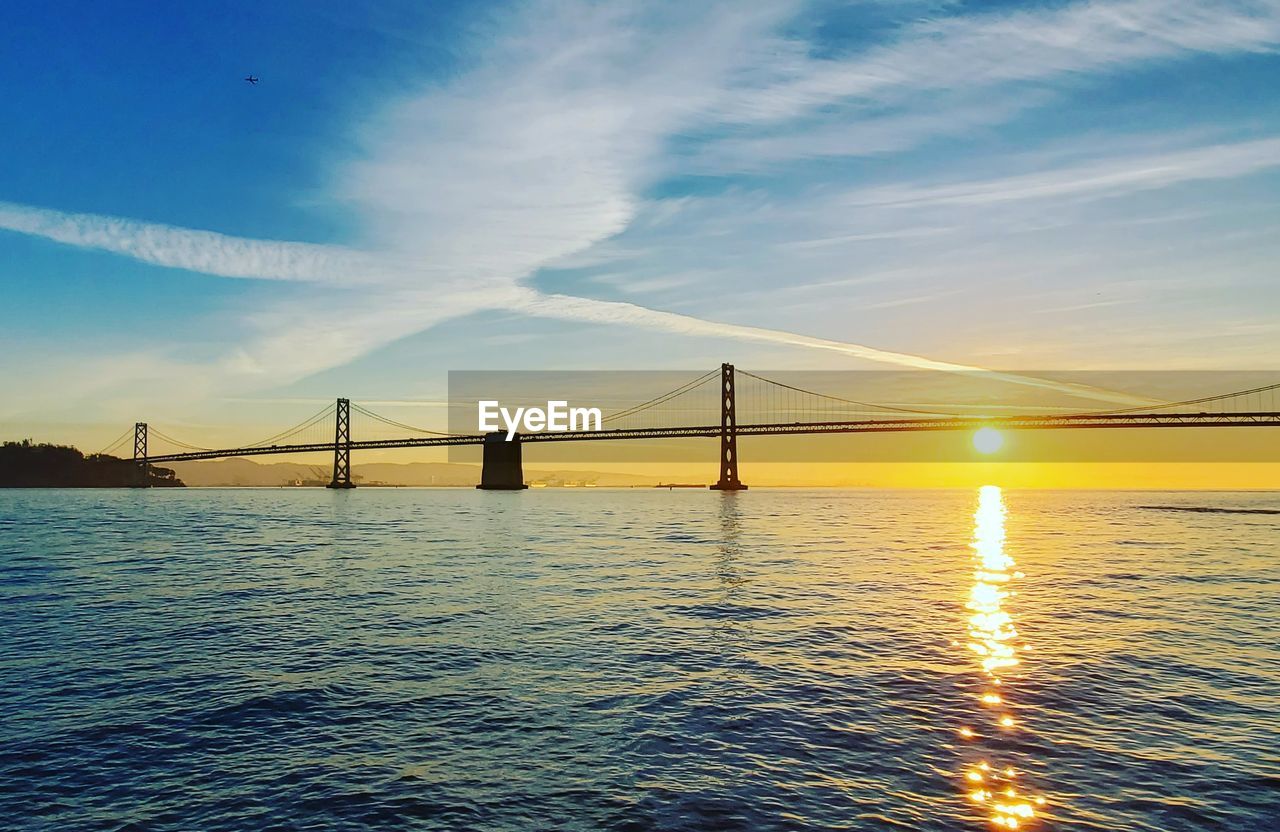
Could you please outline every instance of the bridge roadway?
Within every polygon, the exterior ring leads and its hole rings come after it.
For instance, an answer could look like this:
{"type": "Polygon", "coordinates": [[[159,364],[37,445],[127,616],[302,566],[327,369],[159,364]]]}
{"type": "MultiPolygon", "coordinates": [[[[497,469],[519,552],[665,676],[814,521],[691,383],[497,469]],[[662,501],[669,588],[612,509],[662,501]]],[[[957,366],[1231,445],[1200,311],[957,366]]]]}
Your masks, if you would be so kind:
{"type": "MultiPolygon", "coordinates": [[[[1014,430],[1280,426],[1280,411],[1217,413],[1137,413],[980,417],[958,417],[752,424],[738,424],[734,430],[737,436],[802,435],[976,430],[983,427],[1014,430]]],[[[531,433],[520,435],[520,443],[651,439],[656,438],[713,438],[722,436],[722,426],[714,425],[531,433]]],[[[250,456],[315,452],[332,453],[336,443],[318,443],[203,450],[145,457],[148,464],[250,456]]],[[[466,434],[385,440],[350,441],[349,450],[484,445],[486,434],[466,434]]]]}

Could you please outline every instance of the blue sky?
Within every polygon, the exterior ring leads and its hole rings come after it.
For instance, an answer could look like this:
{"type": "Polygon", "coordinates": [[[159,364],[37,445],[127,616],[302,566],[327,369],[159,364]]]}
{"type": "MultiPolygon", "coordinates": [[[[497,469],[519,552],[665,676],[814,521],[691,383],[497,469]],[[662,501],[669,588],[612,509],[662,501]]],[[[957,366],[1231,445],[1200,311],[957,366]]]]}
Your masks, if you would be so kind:
{"type": "Polygon", "coordinates": [[[0,54],[0,252],[2,432],[93,444],[138,419],[256,433],[335,395],[382,401],[439,398],[449,368],[709,368],[724,360],[762,369],[950,365],[1007,369],[1274,368],[1280,363],[1280,2],[765,3],[387,3],[353,11],[347,3],[8,4],[0,12],[8,46],[0,54]]]}

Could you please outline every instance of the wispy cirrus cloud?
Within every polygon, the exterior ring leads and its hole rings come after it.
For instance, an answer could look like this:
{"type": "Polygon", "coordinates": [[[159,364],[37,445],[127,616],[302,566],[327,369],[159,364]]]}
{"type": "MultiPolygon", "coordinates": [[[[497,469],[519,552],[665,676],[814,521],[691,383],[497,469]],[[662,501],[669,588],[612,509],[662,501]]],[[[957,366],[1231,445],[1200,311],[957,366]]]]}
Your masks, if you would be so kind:
{"type": "Polygon", "coordinates": [[[850,101],[888,102],[938,90],[965,90],[1011,82],[1034,81],[1106,71],[1141,62],[1171,59],[1195,53],[1223,54],[1272,51],[1280,39],[1280,7],[1276,3],[1229,0],[1171,3],[1160,0],[1129,0],[1125,2],[1088,2],[943,17],[908,25],[892,41],[846,58],[812,58],[792,61],[780,69],[776,81],[761,88],[747,87],[725,105],[724,118],[747,123],[765,123],[802,117],[819,108],[850,101]]]}
{"type": "Polygon", "coordinates": [[[99,250],[129,257],[150,264],[187,270],[221,277],[335,282],[345,285],[378,277],[369,273],[374,257],[338,247],[292,242],[246,239],[208,231],[189,229],[116,217],[66,212],[0,201],[0,229],[43,238],[66,245],[99,250]]]}
{"type": "MultiPolygon", "coordinates": [[[[561,320],[621,325],[688,335],[720,337],[833,352],[864,360],[918,369],[953,372],[981,372],[1010,383],[1061,390],[1106,402],[1131,403],[1138,401],[1129,396],[1008,373],[993,373],[983,368],[849,342],[819,338],[780,330],[718,322],[626,303],[543,293],[513,284],[451,289],[448,293],[383,286],[342,293],[339,300],[328,294],[315,294],[257,314],[258,329],[271,334],[236,349],[215,367],[223,379],[260,377],[275,381],[290,380],[326,368],[451,318],[487,309],[499,309],[561,320]],[[337,305],[342,315],[333,315],[337,305]]],[[[65,215],[91,239],[96,238],[94,218],[78,215],[65,215]]],[[[112,223],[111,230],[127,227],[152,236],[146,224],[129,223],[122,226],[112,223]]],[[[117,253],[128,254],[135,248],[125,236],[117,253]]],[[[147,362],[146,369],[173,368],[165,362],[147,362]]],[[[206,378],[205,385],[217,387],[217,376],[206,378]]],[[[201,232],[186,232],[198,239],[201,232]]],[[[404,274],[397,283],[408,281],[404,274]]]]}
{"type": "Polygon", "coordinates": [[[1118,404],[1148,404],[1152,400],[1090,386],[1034,377],[1017,373],[993,371],[976,365],[936,360],[923,356],[885,350],[854,343],[821,338],[768,328],[722,323],[621,302],[610,302],[566,296],[531,294],[513,307],[526,314],[596,323],[617,324],[654,329],[685,335],[721,337],[832,352],[859,359],[922,370],[952,373],[980,374],[985,378],[1022,386],[1064,392],[1081,398],[1118,404]]]}
{"type": "Polygon", "coordinates": [[[1139,191],[1160,189],[1187,182],[1235,178],[1280,166],[1280,138],[1219,144],[1160,154],[1107,159],[1103,161],[1072,165],[1035,173],[942,185],[899,185],[859,190],[847,197],[847,204],[861,206],[906,206],[939,205],[979,206],[1006,202],[1060,198],[1092,199],[1139,191]]]}
{"type": "MultiPolygon", "coordinates": [[[[1142,0],[955,15],[903,25],[869,47],[831,57],[788,31],[802,5],[782,0],[754,4],[533,3],[519,7],[474,34],[466,70],[407,91],[354,128],[360,155],[332,170],[330,194],[363,230],[360,250],[234,237],[135,221],[0,204],[0,228],[216,276],[313,282],[305,298],[244,312],[253,336],[231,347],[215,365],[217,380],[226,385],[280,383],[343,364],[415,332],[485,309],[694,335],[713,335],[914,367],[971,371],[975,365],[808,335],[530,288],[530,278],[549,266],[594,268],[623,248],[632,260],[661,259],[655,247],[618,242],[619,235],[641,226],[654,237],[681,233],[686,203],[652,198],[663,178],[690,173],[766,172],[784,179],[790,162],[894,152],[1003,123],[1056,95],[1053,82],[1197,54],[1229,55],[1270,50],[1280,39],[1278,4],[1241,2],[1166,4],[1142,0]]],[[[957,225],[884,221],[877,209],[898,205],[985,206],[1022,200],[1132,193],[1196,180],[1237,177],[1272,167],[1278,140],[1268,139],[1139,157],[1132,155],[1014,176],[990,176],[954,185],[903,171],[897,184],[871,188],[835,180],[817,196],[801,188],[768,195],[763,208],[818,203],[820,217],[801,213],[769,240],[790,255],[839,256],[844,246],[877,242],[905,248],[952,235],[957,225]]],[[[743,213],[725,211],[709,219],[687,247],[710,259],[726,260],[758,243],[743,213]]],[[[671,275],[713,273],[703,265],[662,261],[634,287],[670,285],[671,275]]],[[[867,282],[843,262],[841,275],[816,275],[813,286],[848,289],[867,282]]],[[[912,298],[951,297],[927,286],[912,298]]],[[[597,281],[625,293],[628,279],[597,281]]],[[[754,275],[774,289],[778,275],[754,275]]]]}
{"type": "Polygon", "coordinates": [[[712,121],[721,128],[684,151],[682,163],[694,172],[720,175],[776,172],[778,164],[805,160],[881,156],[998,127],[1059,98],[1064,89],[1126,70],[1141,70],[1198,55],[1228,56],[1274,52],[1280,45],[1280,4],[1266,0],[1200,0],[1171,4],[1155,0],[1127,0],[1123,2],[1083,2],[935,16],[905,23],[871,48],[837,56],[815,55],[810,43],[778,38],[774,48],[783,57],[735,80],[712,110],[712,121]]]}

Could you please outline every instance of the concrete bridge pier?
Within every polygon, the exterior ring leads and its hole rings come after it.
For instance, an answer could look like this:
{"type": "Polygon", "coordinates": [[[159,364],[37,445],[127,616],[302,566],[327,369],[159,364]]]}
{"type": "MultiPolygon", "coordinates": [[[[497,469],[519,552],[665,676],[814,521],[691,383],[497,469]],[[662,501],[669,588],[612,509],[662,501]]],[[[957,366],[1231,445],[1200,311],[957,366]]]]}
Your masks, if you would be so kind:
{"type": "Polygon", "coordinates": [[[523,481],[522,456],[520,434],[515,434],[509,442],[504,431],[497,431],[486,435],[483,445],[483,462],[481,482],[476,488],[484,490],[521,490],[528,487],[523,481]]]}

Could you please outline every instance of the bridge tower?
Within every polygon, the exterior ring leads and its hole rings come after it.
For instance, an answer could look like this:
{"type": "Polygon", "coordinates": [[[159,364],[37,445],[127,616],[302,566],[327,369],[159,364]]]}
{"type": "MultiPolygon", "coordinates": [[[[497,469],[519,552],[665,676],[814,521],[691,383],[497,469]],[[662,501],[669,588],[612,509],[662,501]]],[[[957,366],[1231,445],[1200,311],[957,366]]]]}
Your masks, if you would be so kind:
{"type": "Polygon", "coordinates": [[[148,424],[144,422],[137,422],[135,426],[133,457],[135,469],[135,487],[146,488],[150,486],[150,468],[148,458],[148,424]]]}
{"type": "Polygon", "coordinates": [[[522,490],[528,487],[523,481],[521,440],[519,434],[514,434],[509,442],[504,431],[497,431],[486,435],[484,441],[481,483],[476,488],[484,490],[522,490]]]}
{"type": "Polygon", "coordinates": [[[714,490],[731,491],[747,490],[747,486],[740,481],[738,473],[738,457],[736,436],[735,387],[735,373],[733,364],[723,363],[721,369],[721,422],[720,445],[720,473],[718,482],[709,487],[714,490]]]}
{"type": "Polygon", "coordinates": [[[332,481],[327,487],[333,489],[349,489],[357,487],[351,480],[350,463],[351,437],[350,432],[350,403],[348,398],[337,398],[335,421],[334,463],[332,481]]]}

